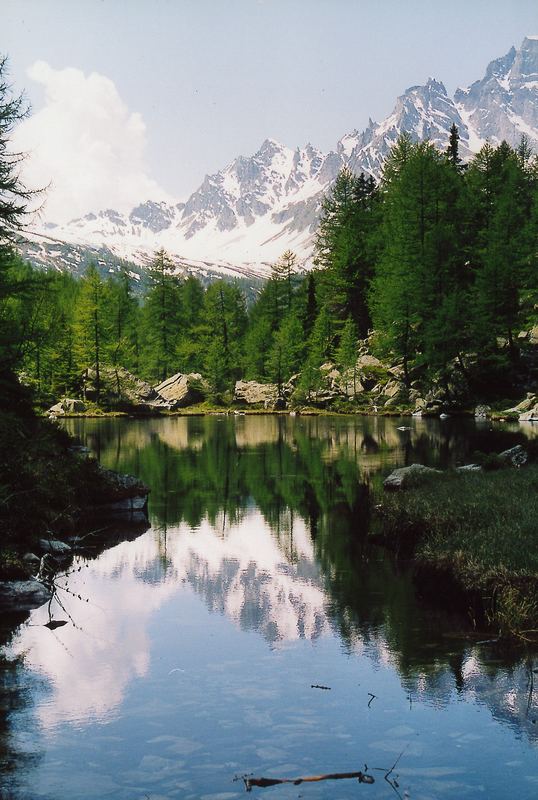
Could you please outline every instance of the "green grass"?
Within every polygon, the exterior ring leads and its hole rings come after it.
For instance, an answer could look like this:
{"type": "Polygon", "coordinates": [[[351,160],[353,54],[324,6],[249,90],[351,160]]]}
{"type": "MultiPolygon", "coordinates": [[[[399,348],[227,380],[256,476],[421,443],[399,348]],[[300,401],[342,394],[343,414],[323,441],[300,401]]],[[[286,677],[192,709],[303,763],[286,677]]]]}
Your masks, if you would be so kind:
{"type": "Polygon", "coordinates": [[[508,468],[492,472],[462,473],[446,473],[410,490],[379,497],[378,518],[382,536],[385,542],[405,555],[413,555],[420,564],[450,571],[463,589],[480,592],[487,601],[486,611],[492,623],[497,624],[502,632],[513,634],[538,625],[538,465],[534,464],[520,469],[508,468]]]}

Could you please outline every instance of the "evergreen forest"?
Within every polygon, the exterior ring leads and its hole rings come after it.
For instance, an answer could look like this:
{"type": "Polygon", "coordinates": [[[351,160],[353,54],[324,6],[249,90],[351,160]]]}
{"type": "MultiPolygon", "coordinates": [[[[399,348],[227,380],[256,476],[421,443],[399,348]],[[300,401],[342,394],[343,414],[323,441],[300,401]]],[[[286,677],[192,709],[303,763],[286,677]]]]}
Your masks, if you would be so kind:
{"type": "Polygon", "coordinates": [[[249,304],[240,285],[221,280],[204,287],[196,277],[179,277],[166,251],[156,252],[144,287],[126,268],[108,275],[91,263],[81,279],[59,271],[39,271],[21,259],[12,243],[2,249],[0,308],[0,358],[3,372],[16,371],[43,406],[63,396],[79,396],[82,376],[90,367],[96,371],[96,390],[99,399],[99,372],[105,365],[121,367],[154,385],[175,373],[200,372],[210,387],[212,401],[229,401],[237,379],[276,383],[279,388],[298,373],[296,397],[306,401],[321,382],[320,365],[330,362],[352,377],[361,340],[373,354],[401,367],[402,381],[408,390],[417,378],[448,385],[455,371],[468,382],[477,397],[493,397],[519,362],[518,331],[530,329],[538,321],[538,160],[523,137],[519,147],[486,145],[465,165],[458,155],[458,130],[454,125],[444,153],[428,142],[414,143],[408,135],[402,136],[386,160],[381,181],[343,169],[323,203],[316,237],[314,270],[301,274],[296,254],[287,250],[272,267],[271,276],[249,304]]]}

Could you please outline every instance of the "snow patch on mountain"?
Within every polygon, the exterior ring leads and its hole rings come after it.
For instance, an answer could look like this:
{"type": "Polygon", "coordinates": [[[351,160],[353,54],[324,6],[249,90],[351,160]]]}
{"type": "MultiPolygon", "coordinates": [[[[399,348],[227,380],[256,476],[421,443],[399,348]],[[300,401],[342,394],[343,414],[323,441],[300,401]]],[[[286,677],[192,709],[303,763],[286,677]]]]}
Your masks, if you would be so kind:
{"type": "Polygon", "coordinates": [[[198,189],[183,203],[146,200],[126,214],[108,208],[61,225],[45,224],[31,239],[25,255],[37,263],[53,263],[59,249],[66,264],[80,264],[85,250],[130,261],[144,269],[156,250],[163,247],[172,255],[178,268],[211,275],[267,276],[271,265],[285,249],[293,249],[306,269],[310,264],[316,227],[323,197],[344,165],[379,179],[388,153],[403,132],[408,132],[414,141],[427,139],[442,151],[447,147],[451,125],[457,125],[460,136],[460,155],[466,160],[487,141],[497,144],[504,139],[514,146],[526,135],[532,148],[538,151],[538,36],[527,36],[518,51],[513,46],[507,54],[489,63],[483,78],[449,96],[443,83],[430,77],[424,85],[412,86],[398,98],[391,114],[379,124],[370,119],[365,131],[354,130],[340,138],[334,151],[325,154],[310,144],[293,150],[268,137],[251,157],[239,156],[222,170],[206,177],[198,189]],[[70,262],[66,255],[70,247],[74,251],[70,262]]]}

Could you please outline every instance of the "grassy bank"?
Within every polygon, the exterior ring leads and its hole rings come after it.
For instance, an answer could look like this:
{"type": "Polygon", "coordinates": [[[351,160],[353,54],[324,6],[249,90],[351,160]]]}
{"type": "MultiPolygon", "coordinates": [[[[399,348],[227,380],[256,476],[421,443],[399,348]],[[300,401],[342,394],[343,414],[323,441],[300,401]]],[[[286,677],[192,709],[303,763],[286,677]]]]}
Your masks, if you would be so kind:
{"type": "Polygon", "coordinates": [[[418,573],[450,577],[457,588],[480,598],[485,621],[498,628],[501,635],[517,635],[536,640],[538,624],[538,465],[534,464],[520,469],[512,468],[471,473],[450,472],[433,478],[423,485],[401,492],[379,495],[377,510],[377,534],[383,541],[402,555],[415,557],[418,573]]]}

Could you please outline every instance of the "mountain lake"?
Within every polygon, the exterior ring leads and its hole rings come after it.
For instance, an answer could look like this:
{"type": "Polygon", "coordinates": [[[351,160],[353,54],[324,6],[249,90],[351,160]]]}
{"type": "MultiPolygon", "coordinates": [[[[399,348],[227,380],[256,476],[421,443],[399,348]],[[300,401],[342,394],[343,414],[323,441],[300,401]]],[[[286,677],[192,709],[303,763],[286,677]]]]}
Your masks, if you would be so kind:
{"type": "Polygon", "coordinates": [[[107,467],[137,475],[150,487],[149,518],[104,552],[76,557],[64,576],[57,578],[57,595],[51,606],[0,620],[1,713],[0,718],[0,795],[3,800],[233,800],[248,791],[267,800],[370,798],[535,799],[538,792],[538,654],[505,649],[476,635],[469,614],[443,603],[420,600],[409,564],[396,563],[389,551],[365,541],[371,513],[370,486],[396,467],[417,462],[440,468],[466,463],[474,450],[497,452],[536,434],[536,427],[451,419],[211,415],[202,417],[71,419],[62,424],[107,467]],[[376,782],[360,782],[357,778],[278,784],[264,788],[248,784],[249,778],[283,779],[363,771],[376,782]],[[64,625],[44,627],[51,619],[64,625]]]}

